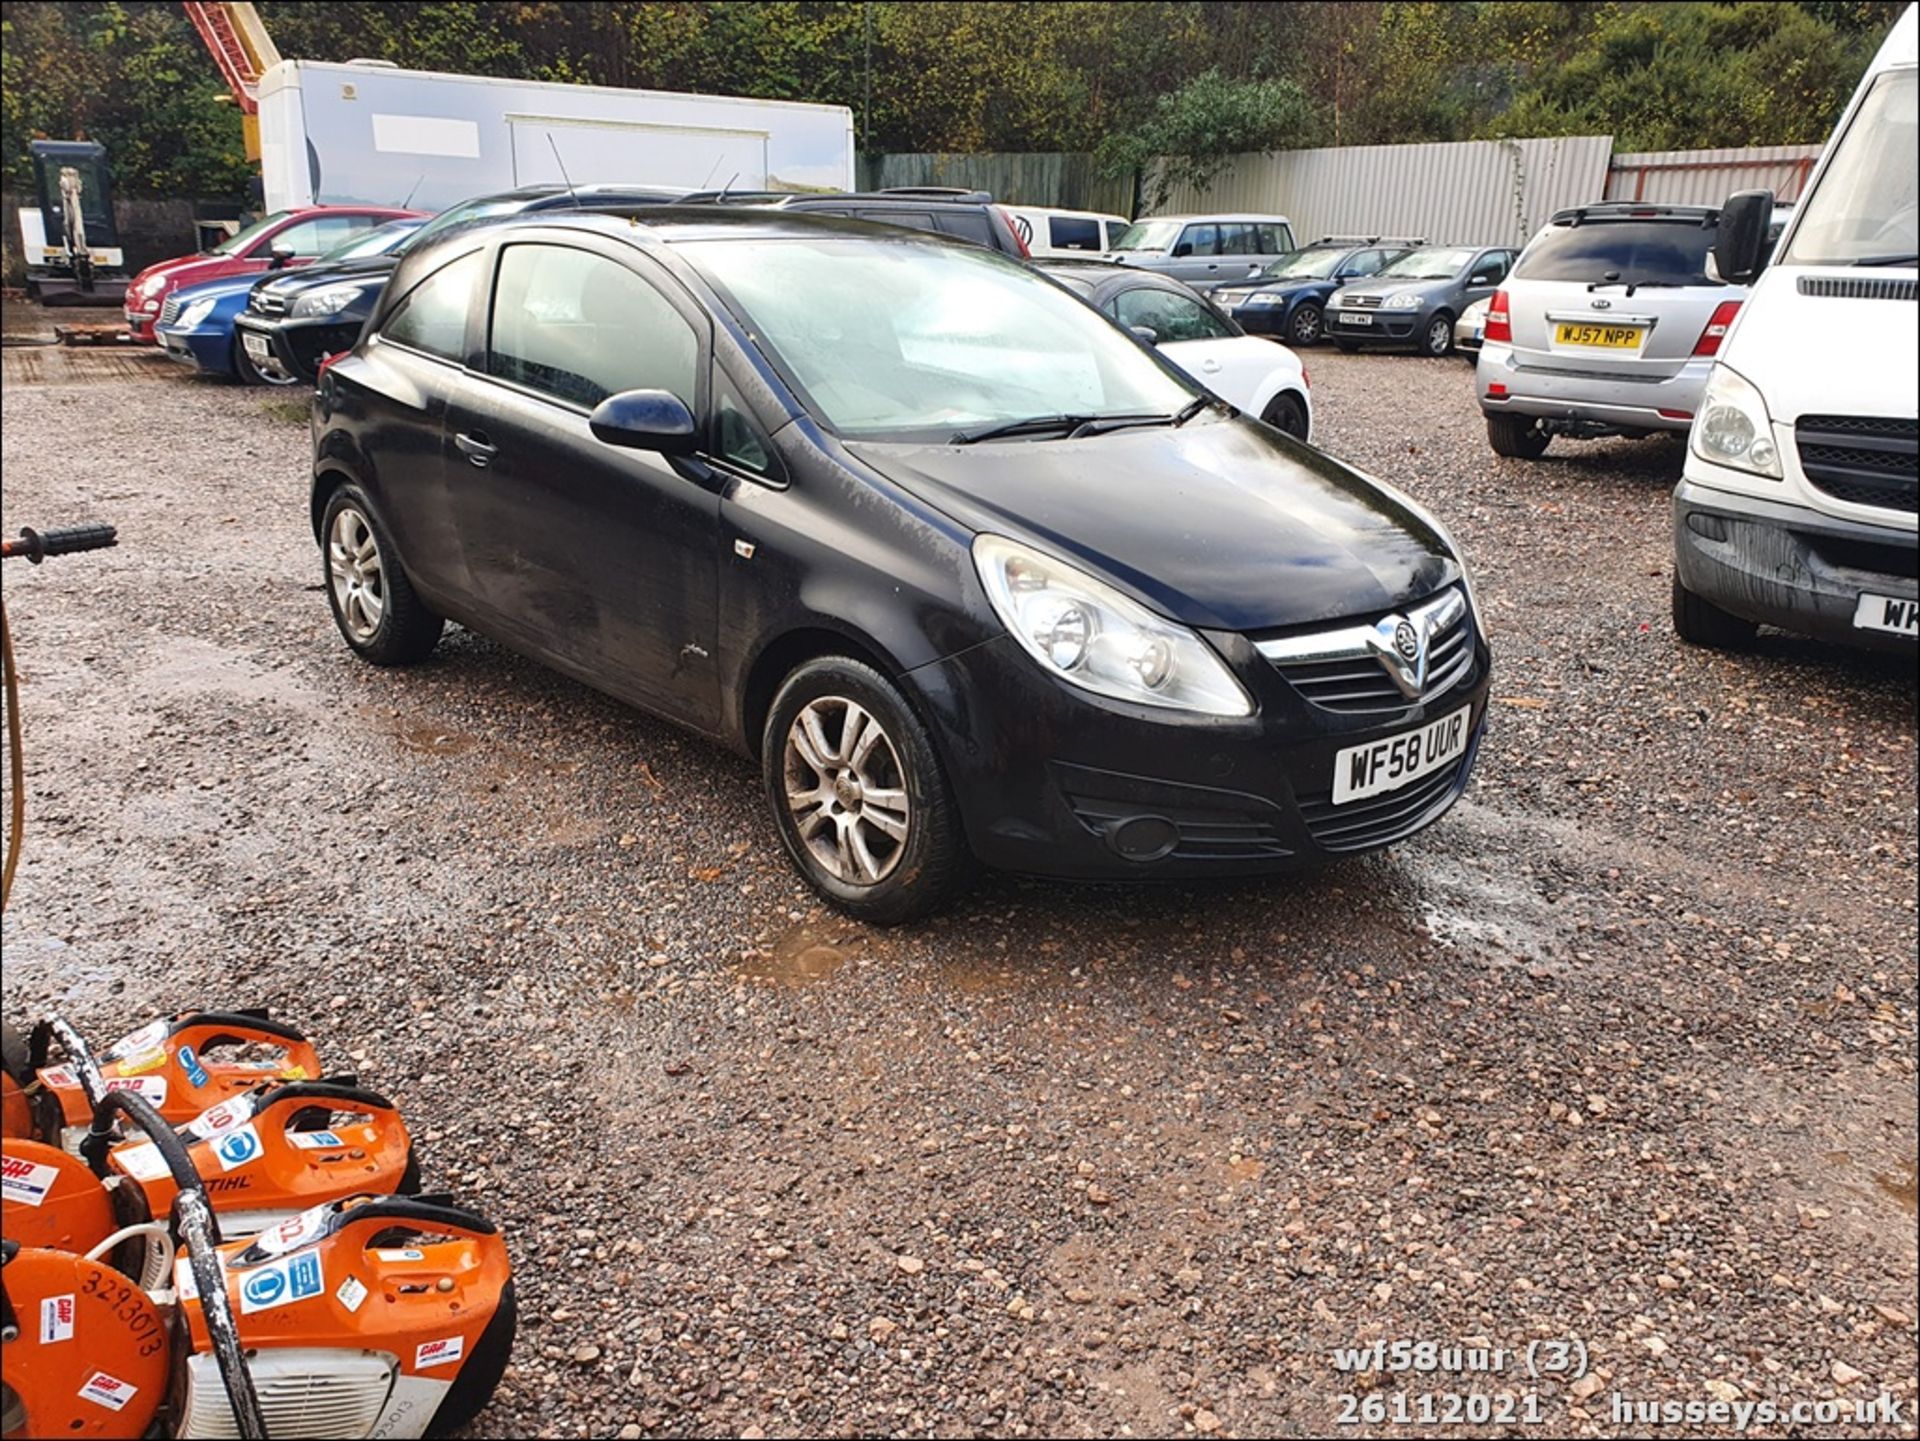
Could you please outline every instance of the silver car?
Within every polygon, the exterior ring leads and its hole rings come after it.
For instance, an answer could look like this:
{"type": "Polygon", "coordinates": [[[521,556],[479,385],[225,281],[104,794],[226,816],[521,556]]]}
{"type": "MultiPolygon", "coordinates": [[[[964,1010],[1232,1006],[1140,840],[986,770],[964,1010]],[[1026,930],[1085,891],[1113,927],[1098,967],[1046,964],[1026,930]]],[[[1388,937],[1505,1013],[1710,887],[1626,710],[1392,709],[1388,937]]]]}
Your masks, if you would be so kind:
{"type": "Polygon", "coordinates": [[[1296,248],[1290,222],[1285,216],[1250,214],[1156,216],[1136,221],[1120,236],[1104,259],[1169,275],[1202,292],[1229,281],[1245,281],[1296,248]]]}
{"type": "Polygon", "coordinates": [[[1599,204],[1557,213],[1527,247],[1489,309],[1475,379],[1492,449],[1501,456],[1536,459],[1556,435],[1584,439],[1611,436],[1638,437],[1689,430],[1720,343],[1747,291],[1719,280],[1707,264],[1717,231],[1717,209],[1623,203],[1599,204]]]}

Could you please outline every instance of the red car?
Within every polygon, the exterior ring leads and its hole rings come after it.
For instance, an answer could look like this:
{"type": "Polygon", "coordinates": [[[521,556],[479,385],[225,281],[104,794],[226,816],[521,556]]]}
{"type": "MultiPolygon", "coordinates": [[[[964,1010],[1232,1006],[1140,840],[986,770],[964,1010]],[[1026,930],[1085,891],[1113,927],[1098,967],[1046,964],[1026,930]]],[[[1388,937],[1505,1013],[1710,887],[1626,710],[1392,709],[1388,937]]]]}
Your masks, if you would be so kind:
{"type": "Polygon", "coordinates": [[[169,294],[177,288],[215,279],[261,273],[283,266],[300,266],[355,235],[392,220],[420,215],[411,210],[368,206],[311,206],[276,212],[247,227],[208,252],[163,261],[141,271],[127,287],[124,315],[133,340],[154,343],[154,327],[169,294]]]}

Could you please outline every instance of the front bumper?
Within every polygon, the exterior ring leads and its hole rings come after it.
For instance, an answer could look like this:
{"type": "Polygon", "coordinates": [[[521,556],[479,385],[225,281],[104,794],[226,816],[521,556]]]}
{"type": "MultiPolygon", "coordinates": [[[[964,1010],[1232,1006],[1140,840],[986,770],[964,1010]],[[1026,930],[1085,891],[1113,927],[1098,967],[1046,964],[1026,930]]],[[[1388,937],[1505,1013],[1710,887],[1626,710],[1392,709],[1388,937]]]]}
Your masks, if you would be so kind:
{"type": "Polygon", "coordinates": [[[1324,313],[1325,335],[1340,340],[1355,343],[1411,343],[1423,334],[1425,323],[1430,312],[1428,308],[1400,309],[1343,306],[1337,309],[1329,307],[1324,313]],[[1354,317],[1366,317],[1357,322],[1354,317]]]}
{"type": "Polygon", "coordinates": [[[1085,880],[1191,879],[1264,874],[1305,868],[1402,840],[1437,820],[1466,789],[1483,729],[1491,657],[1476,633],[1472,666],[1443,693],[1389,713],[1347,714],[1324,709],[1305,699],[1242,635],[1210,633],[1207,637],[1255,697],[1256,714],[1241,720],[1180,715],[1110,701],[1073,689],[1047,674],[1006,636],[907,673],[923,714],[932,719],[972,849],[988,865],[1021,873],[1085,880]],[[1468,707],[1471,738],[1459,758],[1399,789],[1337,807],[1331,801],[1335,753],[1346,747],[1407,732],[1468,707]]]}
{"type": "Polygon", "coordinates": [[[210,373],[231,377],[235,374],[232,362],[234,339],[230,329],[202,326],[191,329],[172,327],[155,327],[154,336],[163,353],[172,359],[210,373]]]}
{"type": "Polygon", "coordinates": [[[343,325],[332,317],[261,316],[249,310],[241,313],[235,321],[236,343],[244,345],[248,334],[267,342],[271,364],[261,364],[260,369],[291,379],[315,381],[319,364],[326,355],[351,348],[363,324],[358,317],[343,325]]]}
{"type": "Polygon", "coordinates": [[[1708,357],[1689,359],[1671,378],[1628,376],[1527,365],[1509,344],[1484,344],[1477,363],[1476,385],[1482,410],[1487,414],[1515,413],[1538,417],[1550,423],[1594,435],[1689,430],[1714,360],[1708,357]],[[1488,393],[1494,383],[1507,387],[1504,396],[1488,393]]]}
{"type": "Polygon", "coordinates": [[[1798,505],[1733,494],[1683,478],[1674,491],[1673,526],[1676,570],[1682,586],[1730,614],[1815,638],[1867,649],[1914,653],[1915,638],[1854,625],[1862,595],[1920,601],[1920,543],[1911,531],[1837,518],[1798,505]]]}
{"type": "Polygon", "coordinates": [[[159,307],[157,304],[153,311],[142,311],[129,306],[123,308],[123,316],[131,339],[136,342],[155,343],[156,339],[155,329],[159,313],[159,307]]]}

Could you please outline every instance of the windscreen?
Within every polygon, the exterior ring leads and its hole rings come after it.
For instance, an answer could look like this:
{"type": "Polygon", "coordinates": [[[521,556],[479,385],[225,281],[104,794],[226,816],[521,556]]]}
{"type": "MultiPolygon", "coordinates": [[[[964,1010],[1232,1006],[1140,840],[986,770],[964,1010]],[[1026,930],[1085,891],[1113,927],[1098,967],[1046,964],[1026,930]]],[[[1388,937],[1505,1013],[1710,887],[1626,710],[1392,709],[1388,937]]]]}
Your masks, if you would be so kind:
{"type": "Polygon", "coordinates": [[[1912,67],[1886,72],[1877,79],[1836,148],[1813,192],[1801,202],[1801,212],[1784,259],[1797,264],[1914,264],[1920,243],[1920,132],[1916,111],[1920,106],[1920,80],[1912,67]]]}
{"type": "Polygon", "coordinates": [[[943,443],[958,431],[1059,414],[1092,417],[1176,413],[1198,394],[1092,308],[1029,269],[993,253],[958,246],[845,238],[689,242],[677,247],[720,290],[734,314],[827,426],[846,436],[943,443]]]}
{"type": "Polygon", "coordinates": [[[1467,248],[1429,248],[1412,252],[1375,273],[1372,280],[1450,279],[1458,273],[1477,252],[1467,248]]]}
{"type": "Polygon", "coordinates": [[[1113,247],[1117,251],[1165,251],[1171,247],[1182,230],[1184,222],[1176,220],[1140,221],[1128,227],[1113,247]]]}
{"type": "Polygon", "coordinates": [[[1279,258],[1262,272],[1264,278],[1326,278],[1331,276],[1346,253],[1338,250],[1311,249],[1292,252],[1279,258]]]}
{"type": "Polygon", "coordinates": [[[1552,229],[1537,237],[1523,254],[1514,272],[1514,279],[1691,287],[1723,284],[1708,274],[1706,263],[1718,230],[1691,221],[1591,221],[1574,227],[1552,229]]]}
{"type": "Polygon", "coordinates": [[[315,263],[318,265],[366,258],[390,254],[422,228],[425,221],[395,221],[355,236],[321,255],[315,263]]]}
{"type": "Polygon", "coordinates": [[[235,255],[241,253],[263,234],[288,218],[291,211],[279,211],[271,214],[240,230],[234,235],[213,248],[211,253],[221,255],[235,255]]]}

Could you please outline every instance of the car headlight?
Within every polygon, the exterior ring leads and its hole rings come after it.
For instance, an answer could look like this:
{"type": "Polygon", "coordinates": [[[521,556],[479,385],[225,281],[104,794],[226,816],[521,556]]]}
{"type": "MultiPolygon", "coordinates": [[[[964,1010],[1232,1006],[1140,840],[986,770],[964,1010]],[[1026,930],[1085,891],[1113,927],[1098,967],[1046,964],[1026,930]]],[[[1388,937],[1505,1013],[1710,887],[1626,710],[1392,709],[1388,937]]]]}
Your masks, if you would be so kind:
{"type": "Polygon", "coordinates": [[[1324,305],[1324,309],[1337,309],[1342,307],[1345,303],[1342,291],[1336,290],[1329,296],[1324,305]]]}
{"type": "Polygon", "coordinates": [[[1218,655],[1193,630],[1158,617],[1113,588],[1056,559],[999,536],[981,534],[972,546],[974,560],[995,612],[1024,650],[1045,668],[1073,686],[1117,699],[1211,715],[1240,717],[1253,713],[1251,699],[1218,655]]]}
{"type": "Polygon", "coordinates": [[[1245,303],[1251,306],[1271,306],[1282,303],[1284,297],[1266,292],[1256,292],[1248,297],[1245,303]]]}
{"type": "Polygon", "coordinates": [[[207,319],[215,307],[216,301],[211,298],[205,298],[192,303],[183,310],[175,322],[175,329],[194,329],[207,319]]]}
{"type": "Polygon", "coordinates": [[[1423,297],[1420,292],[1406,291],[1401,291],[1392,295],[1386,302],[1387,307],[1393,309],[1409,309],[1417,307],[1422,303],[1423,297]]]}
{"type": "Polygon", "coordinates": [[[1751,383],[1723,363],[1716,363],[1710,374],[1690,435],[1690,447],[1695,455],[1706,461],[1777,480],[1783,476],[1769,415],[1760,392],[1751,383]]]}
{"type": "Polygon", "coordinates": [[[364,295],[365,287],[359,284],[338,284],[315,289],[297,297],[291,308],[291,315],[321,317],[336,314],[364,295]]]}
{"type": "Polygon", "coordinates": [[[143,301],[139,309],[143,312],[157,312],[161,307],[161,303],[158,297],[156,296],[143,301]]]}

